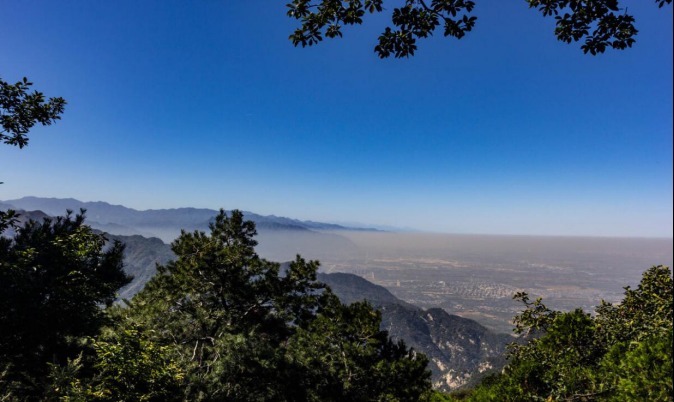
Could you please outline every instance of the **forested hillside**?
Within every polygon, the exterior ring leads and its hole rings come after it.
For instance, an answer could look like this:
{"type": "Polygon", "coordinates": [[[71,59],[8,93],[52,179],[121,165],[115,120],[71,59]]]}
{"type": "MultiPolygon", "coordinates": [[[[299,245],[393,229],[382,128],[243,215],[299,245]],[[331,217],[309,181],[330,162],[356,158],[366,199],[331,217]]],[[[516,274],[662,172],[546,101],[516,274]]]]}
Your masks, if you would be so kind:
{"type": "Polygon", "coordinates": [[[158,267],[158,272],[126,306],[113,306],[116,291],[131,280],[123,271],[123,246],[119,241],[106,246],[107,240],[85,225],[82,215],[26,222],[13,237],[0,238],[0,363],[0,395],[3,400],[336,400],[417,400],[431,391],[426,357],[380,330],[381,315],[367,303],[342,304],[326,286],[316,280],[317,262],[296,258],[281,275],[281,265],[260,258],[255,252],[255,225],[236,210],[229,217],[222,211],[210,226],[210,232],[185,233],[171,245],[176,259],[158,267]]]}

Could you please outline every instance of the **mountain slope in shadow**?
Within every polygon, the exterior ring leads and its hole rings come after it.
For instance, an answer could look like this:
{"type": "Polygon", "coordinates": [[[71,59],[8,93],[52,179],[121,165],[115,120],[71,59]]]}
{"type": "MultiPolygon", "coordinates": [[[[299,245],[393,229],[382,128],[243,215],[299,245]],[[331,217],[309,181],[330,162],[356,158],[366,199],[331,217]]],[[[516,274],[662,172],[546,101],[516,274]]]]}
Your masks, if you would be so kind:
{"type": "Polygon", "coordinates": [[[490,372],[501,369],[505,364],[504,354],[506,345],[514,339],[510,336],[493,332],[473,320],[449,314],[445,310],[438,308],[424,310],[398,299],[385,288],[370,282],[356,275],[345,273],[320,273],[317,278],[329,286],[342,302],[349,303],[366,300],[382,312],[382,329],[387,330],[392,337],[404,340],[407,345],[427,355],[430,360],[430,368],[433,374],[433,386],[438,389],[449,390],[472,384],[479,378],[490,372]]]}

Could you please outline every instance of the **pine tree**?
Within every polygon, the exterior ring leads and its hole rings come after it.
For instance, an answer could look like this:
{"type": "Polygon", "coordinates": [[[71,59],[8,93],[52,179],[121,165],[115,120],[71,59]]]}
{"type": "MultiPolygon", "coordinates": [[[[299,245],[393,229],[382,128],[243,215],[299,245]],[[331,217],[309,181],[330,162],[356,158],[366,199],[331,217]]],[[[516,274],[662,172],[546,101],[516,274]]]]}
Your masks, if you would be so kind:
{"type": "Polygon", "coordinates": [[[131,280],[123,271],[123,244],[116,242],[106,247],[106,239],[84,224],[84,211],[74,217],[70,212],[65,216],[38,222],[32,220],[19,227],[12,238],[0,237],[0,370],[5,369],[1,386],[16,388],[12,393],[21,399],[38,398],[44,390],[48,381],[49,363],[59,365],[77,357],[84,349],[82,341],[85,337],[96,335],[107,319],[102,307],[111,305],[116,297],[116,291],[131,280]]]}

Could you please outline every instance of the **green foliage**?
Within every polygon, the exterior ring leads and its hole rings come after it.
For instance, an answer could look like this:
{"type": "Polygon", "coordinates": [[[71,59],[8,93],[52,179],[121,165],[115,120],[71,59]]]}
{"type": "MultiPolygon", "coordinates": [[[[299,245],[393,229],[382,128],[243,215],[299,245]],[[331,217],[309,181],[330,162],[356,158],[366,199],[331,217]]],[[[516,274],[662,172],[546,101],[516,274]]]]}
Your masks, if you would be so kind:
{"type": "Polygon", "coordinates": [[[86,388],[77,377],[83,368],[82,358],[81,354],[73,359],[67,359],[65,364],[61,364],[48,363],[50,369],[49,376],[51,386],[46,395],[45,400],[58,400],[64,402],[83,402],[87,401],[87,395],[86,388]]]}
{"type": "MultiPolygon", "coordinates": [[[[432,0],[429,7],[423,0],[406,0],[404,6],[394,8],[392,14],[392,22],[396,29],[386,28],[381,35],[375,50],[382,59],[393,55],[397,57],[407,57],[414,54],[416,47],[416,39],[429,37],[441,24],[445,36],[461,38],[475,26],[476,17],[470,15],[475,3],[469,0],[432,0]]],[[[346,1],[324,0],[317,1],[305,0],[293,0],[288,6],[288,16],[301,21],[302,25],[289,37],[294,45],[310,46],[322,41],[323,37],[333,38],[342,35],[342,25],[362,24],[364,14],[384,11],[383,0],[352,0],[346,1]]]]}
{"type": "Polygon", "coordinates": [[[148,336],[151,332],[146,331],[131,320],[127,320],[125,312],[118,308],[113,308],[116,325],[106,328],[95,338],[90,339],[91,353],[84,360],[82,353],[76,359],[68,359],[65,364],[50,364],[50,388],[47,394],[47,399],[68,402],[101,401],[179,401],[184,374],[176,362],[176,358],[171,348],[153,342],[148,336]]]}
{"type": "MultiPolygon", "coordinates": [[[[590,53],[594,55],[605,52],[606,48],[610,48],[622,50],[633,45],[635,41],[634,37],[638,32],[634,26],[635,18],[625,12],[621,14],[621,9],[617,0],[607,0],[581,2],[569,0],[527,0],[531,8],[537,8],[545,16],[555,16],[556,22],[555,34],[559,40],[567,43],[576,42],[584,39],[584,44],[580,46],[584,53],[590,53]]],[[[663,6],[665,2],[671,3],[671,0],[658,0],[659,6],[663,6]]]]}
{"type": "Polygon", "coordinates": [[[459,392],[448,394],[438,391],[432,390],[434,391],[427,392],[421,399],[421,401],[426,402],[450,402],[463,400],[465,393],[463,392],[459,392]]]}
{"type": "Polygon", "coordinates": [[[550,396],[554,399],[562,399],[582,393],[587,389],[592,387],[592,374],[595,370],[602,352],[601,348],[596,345],[594,322],[592,318],[582,310],[578,309],[567,313],[555,314],[541,337],[532,339],[525,345],[513,344],[511,350],[512,365],[505,372],[515,378],[519,378],[519,382],[524,385],[521,390],[523,396],[530,398],[543,395],[550,396]]]}
{"type": "Polygon", "coordinates": [[[603,302],[598,308],[594,317],[579,309],[569,312],[552,311],[543,305],[540,299],[530,303],[527,294],[519,293],[514,297],[524,302],[526,309],[515,318],[516,332],[527,335],[524,342],[511,345],[510,362],[502,374],[488,379],[470,394],[469,400],[614,400],[621,401],[644,400],[672,400],[672,337],[673,289],[671,272],[668,267],[656,266],[646,271],[637,289],[625,288],[625,297],[621,304],[615,305],[603,302]]]}
{"type": "Polygon", "coordinates": [[[533,302],[531,302],[527,293],[523,292],[517,292],[513,297],[514,300],[520,301],[525,305],[525,309],[519,314],[514,317],[513,322],[515,326],[514,330],[516,334],[529,336],[538,332],[545,331],[561,313],[560,312],[551,310],[544,305],[540,297],[533,302]]]}
{"type": "Polygon", "coordinates": [[[345,307],[325,285],[316,281],[317,262],[297,258],[286,267],[260,258],[255,252],[255,224],[244,220],[241,212],[235,210],[229,218],[222,210],[207,233],[183,233],[171,246],[178,259],[158,268],[159,273],[126,307],[112,306],[116,290],[130,280],[121,270],[123,247],[118,241],[104,249],[105,239],[83,224],[83,215],[61,217],[39,223],[30,221],[18,230],[13,238],[0,238],[0,395],[3,400],[119,401],[224,400],[250,401],[341,400],[366,401],[415,401],[430,391],[430,372],[426,370],[427,359],[407,348],[403,342],[393,342],[380,327],[381,315],[365,302],[345,307]]]}
{"type": "Polygon", "coordinates": [[[0,211],[0,234],[2,234],[9,228],[15,228],[18,221],[19,215],[13,210],[8,210],[6,211],[0,211]]]}
{"type": "Polygon", "coordinates": [[[658,265],[646,271],[641,282],[636,289],[625,287],[625,297],[622,303],[616,306],[604,303],[597,309],[597,321],[601,340],[611,348],[602,361],[603,367],[616,391],[611,400],[671,400],[674,396],[672,382],[672,324],[674,317],[674,288],[670,270],[658,265]]]}
{"type": "Polygon", "coordinates": [[[94,335],[107,320],[101,306],[110,305],[115,299],[115,291],[130,281],[122,269],[123,245],[116,243],[105,249],[105,238],[92,232],[91,228],[85,225],[83,212],[73,217],[69,212],[65,217],[46,219],[42,222],[29,221],[19,228],[13,238],[0,237],[0,335],[0,366],[6,369],[4,380],[21,384],[25,390],[14,390],[15,394],[23,400],[23,391],[35,395],[44,384],[49,370],[47,363],[64,364],[70,358],[75,358],[83,349],[82,341],[85,337],[94,335]]]}
{"type": "MultiPolygon", "coordinates": [[[[608,48],[624,50],[635,42],[634,37],[638,32],[634,26],[634,17],[624,12],[617,0],[574,1],[570,0],[526,0],[530,8],[536,8],[545,16],[555,16],[556,22],[555,34],[559,40],[568,43],[584,40],[581,49],[594,55],[604,52],[608,48]]],[[[393,27],[387,27],[380,36],[374,50],[382,58],[393,56],[397,58],[414,55],[417,49],[416,40],[430,36],[441,26],[444,37],[461,38],[474,28],[477,18],[471,14],[476,2],[469,0],[405,0],[403,5],[394,8],[390,15],[393,27]]],[[[342,37],[342,26],[361,24],[366,14],[378,13],[385,10],[384,0],[292,0],[287,6],[287,15],[300,21],[302,25],[289,36],[294,45],[311,46],[327,38],[342,37]]],[[[660,8],[672,0],[655,0],[660,8]]]]}
{"type": "Polygon", "coordinates": [[[611,355],[605,359],[606,371],[613,373],[615,392],[611,400],[616,401],[631,401],[642,400],[661,401],[672,400],[674,396],[672,361],[672,347],[673,341],[672,328],[664,333],[652,336],[632,345],[632,349],[618,346],[613,349],[611,355]]]}
{"type": "Polygon", "coordinates": [[[604,342],[611,345],[621,342],[638,341],[659,333],[662,328],[671,328],[674,317],[674,296],[671,273],[667,267],[657,266],[651,268],[644,273],[642,280],[636,289],[625,287],[625,297],[621,304],[615,305],[603,302],[597,309],[597,325],[604,342]]]}
{"type": "Polygon", "coordinates": [[[18,390],[20,391],[23,385],[18,381],[12,378],[12,365],[7,362],[2,362],[0,365],[0,401],[10,401],[8,402],[20,400],[16,396],[15,392],[18,390]]]}
{"type": "Polygon", "coordinates": [[[27,134],[35,124],[49,125],[59,119],[64,110],[66,103],[64,99],[59,97],[46,100],[43,93],[36,91],[30,92],[30,88],[33,84],[25,78],[11,85],[0,78],[0,140],[6,144],[22,148],[28,144],[27,134]]]}
{"type": "Polygon", "coordinates": [[[300,374],[301,383],[306,393],[301,399],[316,401],[385,401],[415,401],[430,388],[430,373],[426,369],[428,361],[426,357],[406,348],[404,341],[393,342],[385,331],[380,330],[381,314],[365,302],[355,303],[348,306],[342,305],[334,295],[328,294],[325,303],[316,319],[306,328],[299,329],[296,335],[290,339],[287,353],[290,360],[295,366],[305,368],[300,374]]]}
{"type": "Polygon", "coordinates": [[[95,375],[89,382],[79,393],[85,400],[108,401],[164,401],[179,400],[182,382],[184,374],[178,364],[172,348],[158,344],[150,338],[151,332],[145,331],[137,325],[127,323],[127,326],[119,326],[113,329],[109,328],[92,343],[95,351],[94,364],[95,375]]]}
{"type": "MultiPolygon", "coordinates": [[[[154,344],[168,347],[184,376],[181,398],[188,400],[278,400],[416,400],[430,388],[426,358],[407,349],[403,343],[394,343],[379,328],[381,316],[368,304],[345,306],[322,284],[316,281],[317,262],[304,260],[298,256],[284,271],[279,264],[263,260],[254,252],[256,231],[253,223],[244,220],[241,212],[233,211],[230,218],[222,210],[210,227],[210,235],[202,232],[184,233],[171,245],[177,260],[158,267],[158,273],[130,303],[129,318],[146,328],[145,336],[154,344]]],[[[131,363],[116,362],[117,366],[131,363]]]]}

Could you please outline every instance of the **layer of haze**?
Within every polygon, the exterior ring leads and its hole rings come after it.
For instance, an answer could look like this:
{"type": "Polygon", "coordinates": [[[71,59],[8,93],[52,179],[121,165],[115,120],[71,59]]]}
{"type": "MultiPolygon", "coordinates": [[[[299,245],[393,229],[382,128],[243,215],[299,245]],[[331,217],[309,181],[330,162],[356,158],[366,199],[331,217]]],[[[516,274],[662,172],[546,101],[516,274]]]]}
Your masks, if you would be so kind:
{"type": "MultiPolygon", "coordinates": [[[[603,300],[614,303],[623,299],[625,286],[637,287],[644,271],[653,265],[673,265],[673,247],[671,239],[527,236],[462,235],[415,233],[344,232],[339,235],[349,240],[352,250],[333,240],[332,251],[311,248],[308,242],[297,242],[298,247],[306,247],[307,252],[302,255],[314,255],[322,261],[322,270],[326,272],[351,272],[387,288],[396,296],[412,304],[426,308],[441,307],[450,313],[472,318],[498,332],[511,333],[512,317],[521,311],[522,305],[511,298],[517,291],[525,291],[533,298],[542,297],[548,307],[567,311],[580,307],[589,313],[603,300]]],[[[263,238],[259,246],[266,245],[263,238]]]]}
{"type": "Polygon", "coordinates": [[[358,222],[444,232],[467,233],[672,237],[672,6],[659,10],[652,1],[625,1],[640,30],[635,48],[594,57],[583,55],[578,46],[557,42],[553,36],[554,20],[543,18],[523,2],[478,1],[476,30],[460,41],[437,36],[419,43],[418,55],[406,60],[379,60],[372,50],[386,17],[367,18],[364,26],[345,29],[342,40],[328,40],[313,48],[294,48],[287,39],[297,24],[285,16],[284,2],[240,1],[150,1],[146,2],[34,1],[0,2],[1,78],[11,82],[27,75],[45,94],[65,97],[69,103],[61,123],[32,131],[30,145],[23,150],[0,145],[0,199],[30,195],[102,200],[139,209],[187,206],[247,210],[302,219],[358,222]]]}

